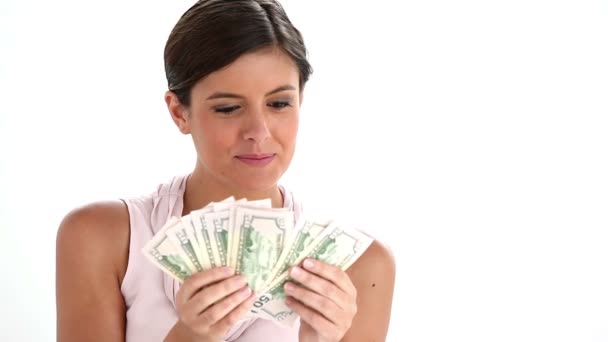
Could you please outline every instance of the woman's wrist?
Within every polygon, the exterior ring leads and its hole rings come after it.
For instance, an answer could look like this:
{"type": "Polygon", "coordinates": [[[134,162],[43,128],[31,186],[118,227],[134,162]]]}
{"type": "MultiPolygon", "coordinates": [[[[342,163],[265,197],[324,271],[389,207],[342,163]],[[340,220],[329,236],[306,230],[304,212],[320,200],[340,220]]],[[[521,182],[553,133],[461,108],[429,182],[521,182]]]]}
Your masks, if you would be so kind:
{"type": "Polygon", "coordinates": [[[197,337],[195,336],[178,320],[165,338],[164,342],[222,342],[219,340],[215,340],[197,337]]]}

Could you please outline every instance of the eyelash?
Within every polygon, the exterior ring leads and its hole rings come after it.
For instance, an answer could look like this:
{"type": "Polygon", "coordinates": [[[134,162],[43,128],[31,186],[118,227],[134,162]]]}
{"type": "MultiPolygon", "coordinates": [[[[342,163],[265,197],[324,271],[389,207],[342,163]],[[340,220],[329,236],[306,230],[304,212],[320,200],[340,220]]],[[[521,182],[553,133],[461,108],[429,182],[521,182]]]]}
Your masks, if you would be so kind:
{"type": "MultiPolygon", "coordinates": [[[[226,114],[230,114],[235,110],[239,109],[241,107],[239,106],[233,106],[229,107],[215,108],[215,112],[217,113],[226,114]]],[[[273,104],[270,106],[276,109],[280,110],[287,107],[292,107],[292,105],[287,101],[277,101],[270,103],[273,104]],[[281,106],[276,107],[272,105],[277,105],[277,104],[281,106]]]]}

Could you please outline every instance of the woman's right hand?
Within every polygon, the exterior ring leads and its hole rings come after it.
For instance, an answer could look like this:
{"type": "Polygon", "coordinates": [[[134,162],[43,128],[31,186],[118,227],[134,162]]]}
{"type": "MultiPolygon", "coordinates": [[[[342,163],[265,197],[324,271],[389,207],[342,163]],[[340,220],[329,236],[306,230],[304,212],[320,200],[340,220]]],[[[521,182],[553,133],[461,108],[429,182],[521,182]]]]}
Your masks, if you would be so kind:
{"type": "Polygon", "coordinates": [[[237,321],[244,317],[255,301],[255,295],[247,285],[245,278],[241,275],[234,275],[234,270],[227,267],[220,267],[209,270],[195,273],[184,281],[176,295],[176,303],[179,319],[167,337],[168,342],[178,336],[175,340],[182,340],[186,338],[192,341],[219,341],[237,321]]]}

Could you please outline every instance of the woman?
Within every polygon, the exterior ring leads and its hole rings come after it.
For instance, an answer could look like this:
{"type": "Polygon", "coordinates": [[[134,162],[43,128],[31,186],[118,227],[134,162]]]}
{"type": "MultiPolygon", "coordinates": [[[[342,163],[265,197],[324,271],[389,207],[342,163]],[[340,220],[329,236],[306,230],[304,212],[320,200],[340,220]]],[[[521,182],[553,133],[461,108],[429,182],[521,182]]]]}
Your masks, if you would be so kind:
{"type": "Polygon", "coordinates": [[[285,288],[288,306],[300,316],[299,323],[290,328],[282,328],[265,319],[244,319],[255,298],[242,277],[225,268],[216,268],[194,274],[178,287],[167,276],[144,259],[139,250],[172,215],[183,216],[210,203],[232,196],[251,200],[270,198],[274,207],[290,207],[298,213],[300,204],[278,182],[290,164],[294,152],[304,87],[311,73],[302,36],[289,20],[281,6],[275,0],[202,0],[193,5],[180,19],[169,36],[165,50],[165,65],[169,88],[164,98],[173,121],[182,133],[191,135],[197,152],[196,164],[191,174],[176,177],[150,195],[137,198],[93,203],[73,210],[61,222],[57,240],[57,297],[58,341],[385,341],[389,321],[395,273],[394,261],[389,251],[375,240],[367,250],[346,272],[317,260],[311,260],[291,269],[291,276],[301,284],[288,283],[285,288]]]}

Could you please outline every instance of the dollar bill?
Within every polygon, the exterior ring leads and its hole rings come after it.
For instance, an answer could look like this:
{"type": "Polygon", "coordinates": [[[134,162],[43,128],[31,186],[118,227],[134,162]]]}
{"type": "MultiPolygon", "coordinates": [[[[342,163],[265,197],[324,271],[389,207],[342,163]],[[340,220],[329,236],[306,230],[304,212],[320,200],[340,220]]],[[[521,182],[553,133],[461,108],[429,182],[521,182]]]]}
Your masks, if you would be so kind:
{"type": "Polygon", "coordinates": [[[220,202],[212,202],[203,208],[195,210],[190,213],[195,230],[196,237],[199,242],[199,249],[202,258],[206,259],[209,266],[208,269],[227,265],[226,256],[224,245],[227,238],[224,230],[228,229],[223,218],[215,215],[210,218],[204,217],[210,213],[227,211],[230,207],[236,203],[235,198],[231,196],[220,202]],[[212,221],[217,218],[219,221],[215,223],[212,221]]]}
{"type": "MultiPolygon", "coordinates": [[[[354,229],[346,229],[338,225],[330,225],[307,247],[305,252],[297,259],[301,261],[305,258],[312,258],[320,260],[332,265],[337,266],[344,270],[348,269],[363,253],[369,246],[373,242],[373,238],[364,233],[354,229]]],[[[285,295],[284,288],[285,283],[291,280],[287,272],[284,272],[275,278],[257,299],[253,307],[250,311],[249,316],[253,316],[260,317],[272,320],[284,326],[292,326],[298,316],[294,314],[284,302],[285,295]]]]}
{"type": "Polygon", "coordinates": [[[270,199],[257,201],[237,200],[231,197],[221,202],[214,202],[181,218],[171,217],[155,236],[141,250],[147,258],[166,273],[182,282],[194,273],[221,266],[232,266],[237,273],[245,276],[249,285],[256,293],[257,299],[247,316],[268,319],[281,325],[292,326],[298,316],[285,305],[284,283],[291,280],[288,274],[289,267],[299,264],[308,256],[346,270],[359,258],[374,239],[355,229],[348,229],[330,220],[302,218],[295,224],[293,211],[286,208],[272,208],[270,199]]]}
{"type": "Polygon", "coordinates": [[[172,277],[182,282],[187,278],[194,273],[194,269],[191,268],[169,239],[165,233],[169,229],[176,225],[180,224],[180,219],[173,217],[168,220],[167,222],[159,231],[142,249],[144,256],[163,271],[172,277]]]}
{"type": "Polygon", "coordinates": [[[211,249],[216,266],[230,266],[228,260],[228,238],[230,211],[228,210],[224,210],[222,211],[206,213],[203,216],[202,223],[203,227],[207,230],[211,249]]]}
{"type": "Polygon", "coordinates": [[[236,226],[235,218],[236,212],[236,207],[261,208],[268,209],[272,208],[272,204],[270,199],[264,199],[260,200],[248,201],[245,199],[241,199],[233,205],[228,209],[230,213],[229,216],[228,228],[227,243],[227,247],[228,265],[235,268],[236,262],[235,257],[236,259],[237,252],[235,249],[235,238],[234,238],[236,226]]]}
{"type": "Polygon", "coordinates": [[[165,234],[170,242],[173,244],[177,251],[182,257],[183,260],[185,261],[189,268],[196,272],[198,271],[202,271],[203,269],[196,254],[194,245],[185,231],[189,228],[183,224],[183,219],[180,219],[177,223],[166,231],[165,234]]]}
{"type": "Polygon", "coordinates": [[[244,275],[249,285],[253,291],[261,291],[267,283],[271,281],[272,271],[282,251],[286,247],[294,225],[294,215],[292,211],[280,209],[235,207],[235,222],[233,240],[235,273],[244,275]]]}
{"type": "Polygon", "coordinates": [[[207,223],[204,219],[204,215],[212,211],[212,207],[207,207],[202,209],[193,211],[189,214],[194,233],[198,244],[198,251],[197,256],[204,270],[206,270],[220,266],[219,259],[213,251],[213,247],[217,248],[211,238],[211,230],[207,227],[207,223]]]}
{"type": "Polygon", "coordinates": [[[294,237],[290,239],[290,243],[285,247],[271,273],[272,280],[286,271],[292,265],[299,264],[304,257],[308,247],[313,243],[314,239],[320,235],[323,231],[329,227],[332,222],[331,220],[313,220],[303,218],[298,221],[294,230],[294,237]]]}
{"type": "Polygon", "coordinates": [[[205,250],[204,245],[205,242],[202,236],[199,239],[199,234],[197,234],[197,225],[195,224],[198,218],[194,216],[192,211],[191,213],[181,218],[182,224],[184,226],[184,230],[192,246],[198,262],[203,270],[207,270],[211,268],[210,262],[205,250]]]}

